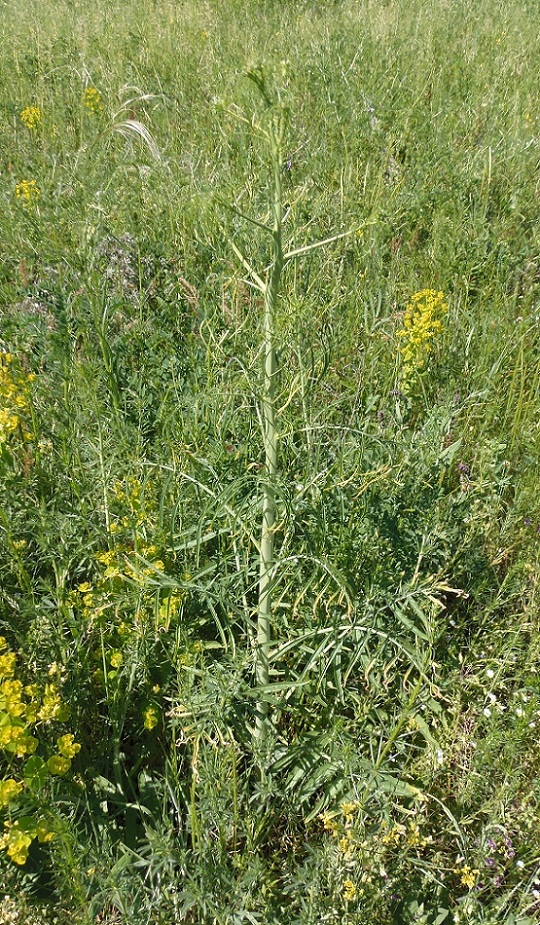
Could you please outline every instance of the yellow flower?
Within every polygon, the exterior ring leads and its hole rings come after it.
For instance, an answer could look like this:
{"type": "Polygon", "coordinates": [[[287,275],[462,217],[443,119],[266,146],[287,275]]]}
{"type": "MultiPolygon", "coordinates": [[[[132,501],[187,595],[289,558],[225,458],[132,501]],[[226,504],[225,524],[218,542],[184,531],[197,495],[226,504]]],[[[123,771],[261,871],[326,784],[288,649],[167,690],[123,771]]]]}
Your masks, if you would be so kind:
{"type": "Polygon", "coordinates": [[[145,710],[143,715],[144,719],[144,728],[150,731],[155,728],[159,721],[158,712],[155,707],[150,705],[145,710]]]}
{"type": "Polygon", "coordinates": [[[455,873],[459,874],[461,884],[471,889],[475,886],[479,873],[479,869],[473,869],[468,865],[455,868],[455,873]]]}
{"type": "Polygon", "coordinates": [[[22,689],[22,685],[20,681],[16,680],[6,680],[0,686],[0,708],[4,710],[10,717],[18,717],[23,715],[25,711],[25,705],[21,699],[22,689]]]}
{"type": "Polygon", "coordinates": [[[147,547],[143,547],[141,551],[142,556],[146,558],[151,558],[157,555],[158,551],[157,547],[153,545],[147,547]]]}
{"type": "Polygon", "coordinates": [[[319,817],[323,824],[324,830],[330,832],[333,836],[337,836],[338,832],[338,824],[330,813],[322,813],[319,817]]]}
{"type": "Polygon", "coordinates": [[[10,678],[14,675],[16,660],[16,656],[14,652],[9,652],[0,656],[0,678],[10,678]]]}
{"type": "Polygon", "coordinates": [[[406,832],[405,826],[401,824],[395,824],[389,831],[382,835],[380,839],[382,844],[389,847],[395,847],[400,844],[400,839],[405,836],[406,832]]]}
{"type": "Polygon", "coordinates": [[[0,847],[6,848],[8,856],[19,866],[24,866],[28,857],[28,850],[33,840],[31,835],[17,829],[16,824],[11,827],[6,835],[5,834],[0,842],[0,847]]]}
{"type": "Polygon", "coordinates": [[[74,734],[66,734],[57,738],[58,750],[63,757],[71,759],[81,750],[81,745],[74,742],[74,734]]]}
{"type": "Polygon", "coordinates": [[[25,180],[20,181],[15,188],[15,195],[21,202],[23,206],[27,206],[36,203],[40,196],[40,191],[35,180],[25,180]]]}
{"type": "Polygon", "coordinates": [[[39,744],[37,739],[30,735],[22,735],[17,738],[13,747],[13,750],[18,757],[22,757],[28,754],[33,754],[39,744]]]}
{"type": "Polygon", "coordinates": [[[69,708],[62,701],[55,684],[46,684],[45,693],[43,697],[41,709],[39,711],[38,716],[41,721],[48,722],[54,719],[63,721],[69,717],[69,708]]]}
{"type": "Polygon", "coordinates": [[[347,857],[350,857],[354,852],[354,846],[351,841],[348,837],[344,836],[338,840],[338,850],[347,857]]]}
{"type": "Polygon", "coordinates": [[[108,551],[101,553],[96,556],[96,559],[103,564],[107,566],[111,566],[115,564],[116,558],[115,552],[112,550],[108,550],[108,551]]]}
{"type": "Polygon", "coordinates": [[[0,729],[0,747],[4,747],[10,743],[12,739],[12,729],[15,728],[10,725],[3,725],[0,729]]]}
{"type": "Polygon", "coordinates": [[[4,807],[17,798],[17,797],[23,788],[23,784],[20,782],[16,782],[14,779],[10,778],[0,782],[0,806],[4,807]]]}
{"type": "Polygon", "coordinates": [[[3,695],[9,698],[19,698],[22,692],[22,683],[17,680],[7,680],[0,686],[0,690],[3,695]]]}
{"type": "Polygon", "coordinates": [[[341,811],[344,816],[350,816],[354,814],[359,807],[359,804],[356,802],[345,802],[341,804],[341,811]]]}
{"type": "Polygon", "coordinates": [[[115,669],[119,668],[123,662],[123,657],[122,652],[117,650],[112,653],[109,660],[111,667],[115,669]]]}
{"type": "Polygon", "coordinates": [[[349,880],[344,880],[343,887],[343,896],[346,902],[350,902],[354,900],[357,894],[357,890],[356,886],[353,881],[349,880]]]}
{"type": "Polygon", "coordinates": [[[91,114],[96,114],[102,111],[103,107],[101,101],[101,94],[95,87],[89,87],[85,89],[84,98],[84,102],[87,109],[91,114]]]}
{"type": "Polygon", "coordinates": [[[51,829],[48,823],[44,820],[40,820],[36,826],[36,833],[39,843],[45,843],[50,842],[54,838],[55,834],[54,830],[51,829]]]}
{"type": "Polygon", "coordinates": [[[36,131],[42,124],[42,112],[39,107],[29,106],[22,110],[20,114],[21,122],[31,131],[36,131]]]}
{"type": "MultiPolygon", "coordinates": [[[[35,377],[30,374],[23,374],[14,367],[14,359],[12,355],[6,352],[0,352],[0,425],[0,444],[6,442],[10,436],[21,430],[24,420],[24,416],[28,415],[29,407],[28,385],[35,377]]],[[[31,185],[36,181],[24,181],[16,187],[16,192],[23,205],[27,205],[33,199],[36,188],[31,185]]],[[[24,440],[31,439],[31,434],[26,434],[23,429],[21,436],[24,440]]],[[[20,550],[19,542],[14,544],[15,548],[20,550]]],[[[5,639],[1,649],[6,648],[5,639]]]]}

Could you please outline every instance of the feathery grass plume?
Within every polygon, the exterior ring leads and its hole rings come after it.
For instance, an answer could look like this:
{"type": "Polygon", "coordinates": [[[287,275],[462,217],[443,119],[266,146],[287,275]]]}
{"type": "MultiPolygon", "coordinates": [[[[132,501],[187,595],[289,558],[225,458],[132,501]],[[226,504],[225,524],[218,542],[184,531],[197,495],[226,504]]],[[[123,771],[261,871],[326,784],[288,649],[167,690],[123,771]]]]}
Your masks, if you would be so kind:
{"type": "Polygon", "coordinates": [[[156,99],[154,94],[143,94],[137,88],[131,87],[127,87],[122,89],[129,92],[136,90],[136,96],[130,96],[123,102],[121,108],[113,115],[113,130],[124,137],[129,138],[137,137],[144,143],[152,157],[156,162],[160,162],[161,156],[159,148],[152,134],[146,125],[137,119],[133,118],[133,112],[139,104],[156,99]],[[126,115],[130,116],[126,120],[122,117],[126,115]]]}

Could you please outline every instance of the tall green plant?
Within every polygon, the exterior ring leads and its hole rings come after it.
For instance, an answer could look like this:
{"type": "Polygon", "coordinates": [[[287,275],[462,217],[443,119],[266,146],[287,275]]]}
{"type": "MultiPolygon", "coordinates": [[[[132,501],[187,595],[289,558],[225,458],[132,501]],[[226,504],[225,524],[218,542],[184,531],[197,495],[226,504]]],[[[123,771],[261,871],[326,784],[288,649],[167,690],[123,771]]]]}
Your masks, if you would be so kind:
{"type": "Polygon", "coordinates": [[[263,72],[249,71],[248,76],[257,87],[270,114],[269,126],[265,128],[259,123],[257,129],[268,145],[271,159],[273,182],[271,210],[272,224],[268,225],[238,213],[253,225],[264,230],[271,237],[271,259],[264,275],[259,275],[233,242],[232,248],[249,275],[252,285],[261,292],[264,300],[263,354],[264,358],[264,373],[261,398],[261,415],[265,462],[262,478],[262,518],[259,557],[259,576],[257,618],[255,679],[260,695],[256,705],[254,741],[260,753],[267,737],[269,722],[269,658],[272,640],[272,604],[277,568],[274,552],[276,509],[275,482],[278,470],[278,440],[279,426],[275,387],[278,370],[275,345],[276,335],[276,314],[282,291],[282,278],[285,267],[291,261],[352,233],[348,231],[301,248],[285,250],[283,245],[284,231],[283,190],[282,178],[283,162],[282,146],[286,121],[284,108],[279,91],[272,99],[263,72]]]}

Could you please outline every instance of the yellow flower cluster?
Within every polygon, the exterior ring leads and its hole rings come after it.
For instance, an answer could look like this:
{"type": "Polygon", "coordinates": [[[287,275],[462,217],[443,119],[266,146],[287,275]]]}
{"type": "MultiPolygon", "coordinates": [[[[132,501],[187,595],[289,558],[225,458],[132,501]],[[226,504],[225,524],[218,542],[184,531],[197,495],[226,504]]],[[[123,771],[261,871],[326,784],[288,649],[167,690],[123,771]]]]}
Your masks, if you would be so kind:
{"type": "Polygon", "coordinates": [[[23,179],[15,186],[15,194],[23,206],[28,206],[36,203],[40,196],[40,191],[35,180],[33,179],[29,180],[23,179]]]}
{"type": "MultiPolygon", "coordinates": [[[[130,662],[130,652],[138,647],[142,636],[168,632],[177,624],[185,596],[182,588],[164,587],[160,577],[167,571],[159,541],[158,500],[152,483],[127,474],[123,479],[112,482],[108,491],[109,548],[94,553],[94,575],[88,576],[69,593],[68,601],[75,619],[85,619],[89,643],[95,663],[93,678],[97,688],[123,683],[130,662]]],[[[164,711],[159,685],[154,685],[152,692],[148,690],[139,707],[142,726],[148,733],[159,727],[164,711]]],[[[194,644],[190,650],[178,655],[178,668],[191,667],[202,648],[194,644]]],[[[184,574],[184,580],[189,580],[190,575],[184,574]]]]}
{"type": "Polygon", "coordinates": [[[383,833],[380,838],[381,844],[387,847],[395,848],[401,845],[405,845],[408,847],[418,847],[423,848],[432,843],[432,837],[421,835],[420,827],[416,821],[411,819],[407,825],[396,823],[390,829],[383,823],[383,833]]]}
{"type": "Polygon", "coordinates": [[[9,778],[0,782],[0,807],[4,808],[12,802],[16,800],[23,788],[22,782],[15,781],[13,778],[9,778]]]}
{"type": "MultiPolygon", "coordinates": [[[[9,650],[5,638],[0,636],[0,750],[7,754],[10,770],[13,775],[13,758],[26,758],[26,762],[20,770],[20,779],[10,776],[0,781],[0,809],[9,810],[11,804],[18,802],[26,789],[33,792],[43,784],[48,774],[63,775],[70,769],[73,757],[80,751],[80,745],[74,741],[74,735],[69,733],[58,736],[56,740],[57,752],[46,760],[34,754],[41,742],[32,733],[36,726],[44,726],[54,721],[63,722],[69,718],[69,710],[62,700],[57,687],[54,683],[47,683],[43,691],[35,684],[25,685],[16,677],[17,661],[15,653],[9,650]]],[[[35,838],[43,842],[52,839],[52,832],[43,821],[29,816],[20,818],[16,823],[5,822],[6,831],[0,838],[0,846],[14,862],[21,865],[25,863],[30,845],[35,838]]]]}
{"type": "Polygon", "coordinates": [[[448,308],[442,292],[429,289],[424,289],[414,294],[406,308],[403,319],[403,328],[397,332],[397,336],[404,340],[399,350],[403,361],[403,376],[405,385],[419,372],[425,368],[427,359],[432,350],[432,342],[443,330],[441,316],[447,312],[448,308]]]}
{"type": "Polygon", "coordinates": [[[93,87],[89,87],[85,89],[84,98],[84,102],[88,111],[94,114],[97,114],[103,110],[100,91],[93,87]]]}
{"type": "Polygon", "coordinates": [[[20,114],[21,121],[30,131],[35,132],[42,126],[42,112],[40,107],[30,106],[23,109],[20,114]]]}
{"type": "Polygon", "coordinates": [[[19,866],[23,866],[26,862],[31,844],[37,838],[40,843],[50,842],[54,836],[54,830],[46,819],[41,819],[37,822],[31,817],[26,816],[13,823],[5,823],[5,832],[0,838],[0,849],[5,850],[9,858],[19,866]]]}
{"type": "Polygon", "coordinates": [[[145,709],[143,714],[144,726],[146,730],[150,731],[156,727],[159,721],[158,711],[155,706],[151,705],[145,709]]]}
{"type": "Polygon", "coordinates": [[[424,835],[422,831],[423,817],[413,812],[404,822],[388,823],[384,820],[377,831],[366,830],[360,802],[344,802],[339,810],[323,813],[319,818],[323,825],[324,830],[330,834],[334,848],[336,861],[345,878],[342,883],[342,899],[346,902],[358,900],[363,896],[368,885],[382,878],[386,880],[388,870],[392,864],[397,852],[401,853],[411,849],[423,850],[432,843],[432,837],[424,835]]]}
{"type": "Polygon", "coordinates": [[[479,875],[479,869],[473,869],[468,865],[463,865],[465,866],[455,868],[453,872],[459,875],[461,884],[471,889],[475,886],[479,875]]]}
{"type": "Polygon", "coordinates": [[[17,369],[14,358],[10,353],[0,351],[0,447],[14,434],[18,432],[22,440],[30,440],[32,436],[28,429],[27,424],[31,412],[29,386],[36,377],[32,374],[25,374],[17,369]]]}
{"type": "Polygon", "coordinates": [[[357,890],[356,886],[352,880],[346,879],[343,884],[343,897],[346,902],[351,902],[355,899],[357,894],[357,890]]]}

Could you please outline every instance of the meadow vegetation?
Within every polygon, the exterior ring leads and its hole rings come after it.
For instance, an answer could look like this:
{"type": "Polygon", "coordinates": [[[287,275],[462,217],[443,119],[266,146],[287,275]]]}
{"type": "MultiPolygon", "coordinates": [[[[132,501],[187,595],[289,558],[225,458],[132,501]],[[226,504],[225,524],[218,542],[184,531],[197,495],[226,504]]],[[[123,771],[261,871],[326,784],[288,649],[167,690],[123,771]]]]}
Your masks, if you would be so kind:
{"type": "Polygon", "coordinates": [[[142,0],[12,0],[0,6],[0,923],[241,925],[338,925],[533,925],[540,920],[539,450],[540,400],[539,112],[540,6],[534,0],[142,0]],[[267,287],[273,287],[271,398],[276,456],[268,456],[269,410],[265,362],[267,287]],[[261,538],[263,496],[271,506],[271,556],[261,538]],[[261,611],[260,576],[268,578],[269,595],[261,611]]]}

